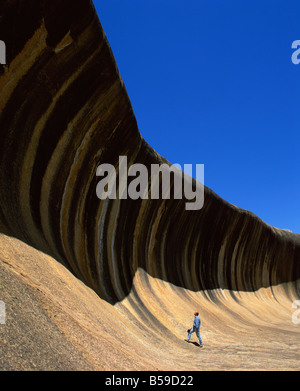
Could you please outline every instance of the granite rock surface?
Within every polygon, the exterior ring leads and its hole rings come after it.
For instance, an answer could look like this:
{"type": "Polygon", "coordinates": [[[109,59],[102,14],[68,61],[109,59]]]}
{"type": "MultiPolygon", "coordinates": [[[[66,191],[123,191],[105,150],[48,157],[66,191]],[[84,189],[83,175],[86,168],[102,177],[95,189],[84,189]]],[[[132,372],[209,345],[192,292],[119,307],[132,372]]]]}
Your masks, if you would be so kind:
{"type": "Polygon", "coordinates": [[[293,301],[299,299],[300,259],[300,236],[268,225],[252,213],[230,204],[206,187],[203,208],[195,211],[185,210],[185,199],[99,199],[96,194],[98,166],[103,163],[112,164],[120,177],[119,156],[127,156],[129,165],[141,163],[150,169],[151,164],[170,164],[147,144],[138,128],[131,104],[110,47],[91,0],[51,0],[5,0],[0,3],[0,37],[7,46],[7,65],[0,65],[0,218],[1,244],[0,249],[1,299],[6,303],[6,324],[1,326],[0,369],[223,369],[262,369],[298,369],[300,326],[291,321],[293,301]],[[195,309],[199,309],[203,324],[203,340],[209,347],[195,352],[196,347],[183,341],[195,309]],[[195,363],[194,354],[203,354],[201,361],[195,363]]]}

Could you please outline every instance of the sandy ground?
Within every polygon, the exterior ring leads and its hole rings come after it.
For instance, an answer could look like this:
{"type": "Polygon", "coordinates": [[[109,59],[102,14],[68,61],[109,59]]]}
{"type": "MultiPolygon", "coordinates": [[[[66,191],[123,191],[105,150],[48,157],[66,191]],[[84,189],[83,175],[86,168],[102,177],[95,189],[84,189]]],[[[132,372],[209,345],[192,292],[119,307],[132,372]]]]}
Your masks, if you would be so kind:
{"type": "Polygon", "coordinates": [[[269,370],[287,370],[298,371],[300,367],[300,325],[292,321],[292,315],[296,310],[291,306],[295,298],[292,283],[259,290],[255,293],[220,290],[200,292],[192,292],[163,281],[152,278],[142,269],[138,269],[131,292],[124,300],[112,305],[102,300],[91,290],[54,259],[13,238],[0,235],[0,277],[1,281],[0,300],[5,303],[5,324],[0,324],[0,370],[7,370],[171,370],[269,370]],[[201,331],[204,347],[200,348],[194,333],[189,344],[183,340],[187,337],[186,330],[191,327],[195,310],[199,310],[201,321],[201,331]]]}

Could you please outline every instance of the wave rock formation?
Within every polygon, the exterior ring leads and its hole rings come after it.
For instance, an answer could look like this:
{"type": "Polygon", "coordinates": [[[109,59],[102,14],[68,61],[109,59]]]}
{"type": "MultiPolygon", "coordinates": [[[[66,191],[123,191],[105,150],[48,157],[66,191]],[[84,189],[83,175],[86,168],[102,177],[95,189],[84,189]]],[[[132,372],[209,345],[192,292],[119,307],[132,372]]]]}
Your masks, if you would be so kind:
{"type": "MultiPolygon", "coordinates": [[[[291,304],[300,297],[300,235],[269,226],[252,213],[229,204],[205,186],[204,208],[194,211],[185,210],[185,199],[133,200],[129,199],[101,200],[96,196],[96,168],[103,163],[113,164],[119,176],[119,156],[127,156],[129,164],[142,163],[150,169],[151,164],[169,163],[146,143],[139,132],[131,104],[108,43],[91,0],[51,0],[12,0],[0,2],[0,39],[6,43],[7,65],[0,65],[0,188],[1,268],[8,267],[5,279],[21,278],[27,288],[43,291],[48,298],[48,304],[36,296],[35,300],[50,311],[49,322],[62,330],[85,364],[80,367],[115,369],[114,351],[121,358],[122,368],[155,369],[193,368],[193,353],[189,353],[191,346],[182,341],[190,322],[189,315],[198,308],[203,321],[204,342],[221,346],[224,341],[221,334],[226,333],[227,344],[239,346],[232,354],[247,351],[245,366],[255,362],[261,368],[263,359],[258,348],[250,352],[245,347],[244,329],[254,346],[254,332],[261,345],[265,343],[264,353],[266,358],[277,334],[288,348],[287,366],[297,368],[296,339],[300,328],[291,322],[291,304]],[[60,301],[60,310],[77,322],[72,332],[49,303],[59,302],[58,290],[65,300],[60,301]],[[122,335],[124,347],[106,345],[109,329],[122,335]],[[90,323],[94,326],[93,343],[84,347],[83,341],[90,323]],[[178,351],[186,361],[171,362],[168,355],[178,351]],[[160,345],[165,338],[175,344],[168,352],[160,345]],[[93,348],[99,342],[100,358],[93,348]],[[81,334],[75,338],[77,327],[81,334]],[[80,316],[74,309],[81,308],[80,316]]],[[[215,349],[215,357],[207,353],[204,368],[222,368],[223,356],[215,349]]],[[[33,368],[27,363],[43,362],[33,358],[17,363],[5,356],[6,368],[33,368]]],[[[284,364],[276,361],[275,354],[267,358],[274,368],[284,364]]],[[[239,355],[232,367],[238,368],[243,360],[239,355]]],[[[14,283],[19,295],[25,287],[14,283]]],[[[61,361],[61,368],[72,364],[61,361]]],[[[57,342],[57,350],[63,345],[57,342]]]]}

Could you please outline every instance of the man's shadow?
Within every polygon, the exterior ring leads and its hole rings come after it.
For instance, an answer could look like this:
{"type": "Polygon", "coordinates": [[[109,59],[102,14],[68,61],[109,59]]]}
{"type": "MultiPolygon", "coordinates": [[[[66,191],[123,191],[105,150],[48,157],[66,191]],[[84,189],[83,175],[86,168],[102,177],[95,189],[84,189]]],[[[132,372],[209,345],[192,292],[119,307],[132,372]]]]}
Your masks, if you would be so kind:
{"type": "Polygon", "coordinates": [[[200,347],[200,344],[197,342],[190,341],[189,343],[191,343],[196,346],[199,347],[200,347]]]}
{"type": "Polygon", "coordinates": [[[198,342],[190,341],[185,341],[188,342],[190,344],[192,344],[198,347],[200,347],[200,344],[198,342]]]}

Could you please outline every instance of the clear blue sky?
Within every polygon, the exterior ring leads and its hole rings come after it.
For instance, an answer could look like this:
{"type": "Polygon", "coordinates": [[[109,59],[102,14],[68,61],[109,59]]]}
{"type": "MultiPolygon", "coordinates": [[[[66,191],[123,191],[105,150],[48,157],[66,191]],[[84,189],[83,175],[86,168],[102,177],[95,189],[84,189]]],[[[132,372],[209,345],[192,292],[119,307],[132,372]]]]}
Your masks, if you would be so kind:
{"type": "Polygon", "coordinates": [[[253,212],[270,225],[300,233],[300,65],[294,65],[291,60],[293,40],[300,40],[300,0],[205,0],[93,0],[113,52],[132,104],[141,134],[147,142],[172,163],[187,164],[205,163],[205,184],[227,201],[253,212]]]}

